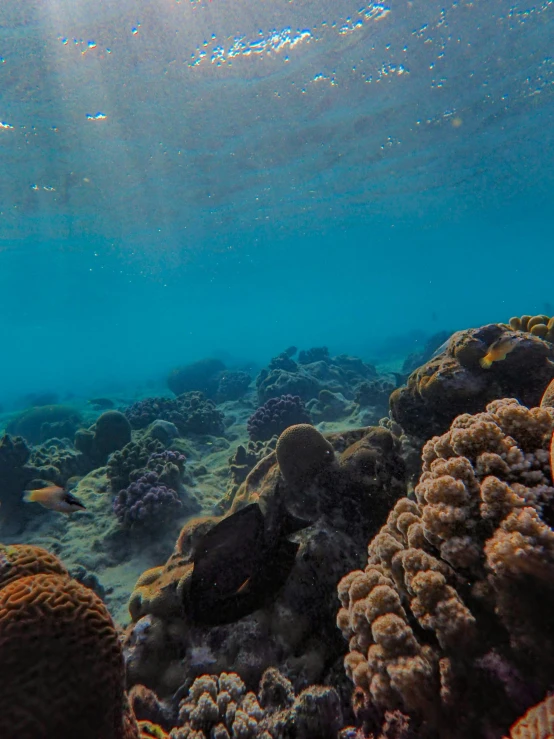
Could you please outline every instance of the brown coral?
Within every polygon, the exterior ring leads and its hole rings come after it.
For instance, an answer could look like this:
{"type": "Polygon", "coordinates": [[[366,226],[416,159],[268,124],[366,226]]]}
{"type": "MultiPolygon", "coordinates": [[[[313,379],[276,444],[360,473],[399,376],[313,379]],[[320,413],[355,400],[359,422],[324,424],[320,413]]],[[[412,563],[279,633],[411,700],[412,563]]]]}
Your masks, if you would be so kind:
{"type": "Polygon", "coordinates": [[[533,316],[525,315],[518,317],[512,317],[509,322],[510,327],[515,330],[528,332],[554,344],[554,317],[551,318],[543,314],[533,316]]]}
{"type": "Polygon", "coordinates": [[[463,413],[478,413],[492,400],[516,396],[521,402],[530,407],[538,405],[544,390],[554,376],[554,347],[537,336],[523,331],[515,332],[504,324],[491,324],[480,328],[461,331],[453,334],[444,350],[411,374],[406,387],[395,389],[390,398],[391,413],[394,420],[399,423],[406,433],[425,439],[435,434],[442,434],[447,430],[454,418],[463,413]],[[506,338],[515,339],[515,346],[504,361],[494,363],[490,369],[483,369],[479,363],[494,342],[506,338]]]}
{"type": "Polygon", "coordinates": [[[551,695],[532,708],[520,719],[512,726],[510,734],[510,739],[554,739],[554,695],[551,695]]]}
{"type": "Polygon", "coordinates": [[[307,424],[298,424],[289,427],[283,431],[279,437],[276,448],[277,459],[282,476],[289,484],[300,484],[316,474],[326,469],[332,462],[334,458],[333,447],[314,426],[307,424]]]}
{"type": "Polygon", "coordinates": [[[37,574],[49,574],[68,575],[67,570],[55,556],[42,548],[26,544],[22,545],[0,546],[0,589],[20,578],[37,574]]]}
{"type": "Polygon", "coordinates": [[[21,739],[73,739],[77,736],[87,739],[129,739],[137,735],[133,717],[125,714],[123,658],[116,629],[102,601],[90,590],[67,576],[61,564],[43,550],[31,547],[6,547],[3,552],[2,569],[9,574],[0,593],[0,736],[21,739]],[[10,576],[10,571],[22,574],[17,580],[10,576]]]}
{"type": "Polygon", "coordinates": [[[461,715],[448,737],[484,736],[486,723],[506,728],[515,709],[505,675],[521,675],[535,689],[548,687],[554,677],[554,638],[550,624],[554,596],[554,489],[551,485],[548,452],[553,426],[554,411],[543,408],[526,409],[513,399],[490,402],[485,413],[459,416],[445,435],[431,439],[423,448],[423,472],[415,491],[417,502],[405,498],[398,501],[386,524],[369,545],[366,571],[353,571],[339,583],[338,592],[342,607],[336,622],[351,646],[345,661],[346,671],[364,697],[360,705],[370,702],[383,709],[399,708],[422,722],[421,736],[435,736],[451,724],[454,710],[461,715]],[[491,664],[505,665],[491,677],[491,664]],[[487,703],[492,684],[495,691],[487,703]]]}

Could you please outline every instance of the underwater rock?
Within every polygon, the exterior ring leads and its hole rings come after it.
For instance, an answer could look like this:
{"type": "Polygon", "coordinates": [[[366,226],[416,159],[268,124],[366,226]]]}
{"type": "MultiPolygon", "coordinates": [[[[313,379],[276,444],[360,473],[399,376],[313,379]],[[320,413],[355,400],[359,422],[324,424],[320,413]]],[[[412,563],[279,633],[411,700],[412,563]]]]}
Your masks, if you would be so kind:
{"type": "Polygon", "coordinates": [[[160,441],[165,446],[170,444],[172,440],[180,436],[177,426],[171,422],[158,419],[151,424],[147,432],[149,436],[160,441]]]}
{"type": "Polygon", "coordinates": [[[16,436],[21,436],[32,444],[38,444],[54,437],[61,438],[72,438],[81,422],[80,413],[72,407],[60,405],[45,405],[37,407],[29,408],[10,420],[6,427],[7,433],[16,436]]]}
{"type": "Polygon", "coordinates": [[[123,413],[113,410],[108,410],[100,415],[94,424],[88,429],[80,429],[76,432],[74,442],[76,448],[84,455],[89,458],[91,464],[88,471],[94,466],[101,466],[105,464],[109,455],[114,452],[120,450],[131,441],[131,426],[123,413]]]}
{"type": "MultiPolygon", "coordinates": [[[[554,599],[554,496],[548,450],[554,426],[554,410],[541,408],[527,409],[512,398],[490,402],[484,413],[459,416],[445,435],[429,440],[423,450],[423,471],[415,491],[416,500],[399,499],[379,534],[370,542],[366,569],[353,570],[338,585],[341,607],[336,621],[350,647],[344,666],[357,691],[355,710],[366,714],[373,704],[382,711],[397,706],[412,719],[420,737],[478,737],[503,736],[514,719],[554,684],[554,636],[550,625],[554,599]]],[[[378,733],[379,725],[368,728],[378,733]]]]}
{"type": "Polygon", "coordinates": [[[280,369],[275,369],[271,370],[262,370],[256,379],[256,383],[258,396],[258,401],[262,404],[273,398],[277,398],[284,395],[299,396],[303,401],[307,401],[312,398],[316,397],[321,387],[317,379],[303,369],[292,372],[280,369]]]}
{"type": "Polygon", "coordinates": [[[402,374],[406,377],[421,366],[435,355],[450,338],[453,332],[444,330],[434,334],[427,339],[425,345],[421,351],[414,352],[406,358],[402,366],[402,374]]]}
{"type": "MultiPolygon", "coordinates": [[[[390,477],[360,474],[358,467],[340,466],[340,456],[369,432],[365,428],[323,438],[326,453],[324,466],[295,486],[282,480],[275,451],[260,461],[239,488],[226,519],[200,518],[185,523],[172,555],[165,565],[145,572],[139,580],[128,604],[133,623],[127,631],[126,644],[132,643],[134,630],[144,623],[139,646],[134,647],[127,664],[129,684],[142,683],[166,698],[186,679],[207,672],[235,670],[248,685],[255,686],[268,665],[281,666],[299,690],[323,679],[344,650],[335,622],[335,584],[352,568],[360,567],[369,537],[378,530],[395,500],[406,491],[401,479],[394,479],[394,474],[403,475],[403,465],[397,454],[397,442],[392,438],[392,447],[386,452],[390,477]],[[270,580],[259,609],[231,623],[211,626],[195,621],[184,596],[190,594],[196,552],[211,541],[209,531],[215,531],[212,549],[205,555],[212,571],[195,594],[205,603],[196,606],[214,620],[227,620],[229,612],[212,616],[209,610],[242,603],[232,600],[253,586],[253,569],[270,572],[272,564],[269,554],[284,537],[270,532],[289,530],[286,525],[269,525],[265,522],[281,520],[279,497],[293,517],[314,522],[291,536],[289,543],[298,546],[290,571],[278,591],[270,580]],[[239,522],[243,517],[244,529],[221,522],[239,522]],[[213,592],[209,592],[209,578],[218,580],[213,592]],[[398,464],[393,473],[393,457],[398,464]],[[249,517],[261,520],[253,524],[249,517]]],[[[299,459],[305,454],[302,446],[295,448],[299,459]]],[[[283,564],[275,565],[275,578],[283,564]]]]}
{"type": "Polygon", "coordinates": [[[445,432],[455,417],[462,413],[475,413],[483,410],[488,402],[498,398],[515,397],[529,407],[538,405],[545,389],[554,376],[554,346],[529,333],[516,332],[502,324],[491,324],[481,328],[461,331],[454,334],[443,351],[413,373],[408,380],[407,386],[394,391],[390,398],[391,416],[409,434],[426,439],[445,432]],[[503,361],[495,361],[488,370],[481,366],[480,361],[494,342],[512,336],[515,343],[513,348],[503,361]]]}
{"type": "Polygon", "coordinates": [[[303,365],[321,361],[326,362],[330,361],[329,351],[327,347],[315,347],[308,350],[301,350],[298,357],[298,363],[303,365]]]}
{"type": "Polygon", "coordinates": [[[117,631],[109,614],[102,602],[90,589],[71,579],[59,561],[47,552],[37,547],[16,546],[0,547],[1,568],[0,587],[0,736],[27,739],[74,739],[97,739],[102,736],[118,739],[138,739],[138,729],[132,717],[126,713],[123,657],[117,631]]]}
{"type": "Polygon", "coordinates": [[[382,377],[375,380],[365,381],[359,384],[355,391],[354,401],[361,407],[377,407],[386,412],[388,405],[390,395],[396,387],[396,383],[387,377],[382,377]]]}
{"type": "Polygon", "coordinates": [[[266,441],[279,434],[292,424],[309,423],[311,419],[304,404],[299,396],[285,395],[276,398],[271,398],[254,412],[248,420],[247,425],[249,436],[252,441],[266,441]]]}
{"type": "Polygon", "coordinates": [[[175,369],[170,374],[167,381],[169,389],[177,396],[194,391],[201,391],[206,397],[210,398],[215,397],[218,389],[219,379],[219,374],[226,369],[224,363],[217,359],[213,359],[207,358],[175,369]]]}
{"type": "Polygon", "coordinates": [[[355,408],[354,404],[346,399],[341,393],[334,393],[326,389],[322,389],[319,393],[317,400],[313,399],[307,403],[307,408],[314,423],[318,423],[327,421],[330,422],[345,418],[352,414],[355,408]]]}
{"type": "Polygon", "coordinates": [[[513,725],[510,731],[510,739],[551,739],[554,735],[554,695],[550,695],[537,705],[528,710],[526,714],[513,725]]]}

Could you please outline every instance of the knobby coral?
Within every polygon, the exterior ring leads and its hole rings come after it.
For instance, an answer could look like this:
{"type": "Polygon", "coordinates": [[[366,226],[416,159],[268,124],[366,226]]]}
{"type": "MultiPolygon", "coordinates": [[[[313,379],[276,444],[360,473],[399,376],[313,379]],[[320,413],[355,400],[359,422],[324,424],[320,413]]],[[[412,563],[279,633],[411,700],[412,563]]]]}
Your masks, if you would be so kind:
{"type": "Polygon", "coordinates": [[[525,315],[518,317],[512,317],[509,322],[510,327],[515,330],[525,331],[542,338],[554,344],[554,317],[551,318],[543,314],[533,316],[525,315]]]}
{"type": "Polygon", "coordinates": [[[254,441],[270,440],[273,435],[278,435],[288,427],[294,424],[309,423],[310,417],[303,402],[300,397],[286,394],[276,398],[271,398],[256,410],[249,418],[247,426],[250,439],[254,441]]]}
{"type": "Polygon", "coordinates": [[[337,586],[342,607],[337,622],[350,646],[344,667],[356,686],[355,705],[360,716],[368,716],[372,709],[400,709],[411,716],[422,737],[472,737],[497,736],[554,682],[554,634],[550,625],[554,601],[554,499],[548,451],[552,434],[554,410],[543,408],[527,409],[511,398],[490,403],[484,413],[458,416],[447,433],[429,440],[423,450],[423,472],[415,491],[417,500],[399,499],[379,534],[369,543],[367,568],[349,573],[337,586]]]}

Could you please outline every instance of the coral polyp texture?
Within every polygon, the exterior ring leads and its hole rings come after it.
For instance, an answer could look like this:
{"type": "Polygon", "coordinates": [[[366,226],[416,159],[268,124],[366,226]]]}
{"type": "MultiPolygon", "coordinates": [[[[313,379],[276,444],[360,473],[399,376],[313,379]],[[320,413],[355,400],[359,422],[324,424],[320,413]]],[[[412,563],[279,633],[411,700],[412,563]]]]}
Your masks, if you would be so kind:
{"type": "Polygon", "coordinates": [[[445,432],[455,417],[462,413],[474,413],[484,410],[487,403],[495,399],[514,397],[529,407],[537,406],[545,389],[554,376],[554,346],[539,337],[525,331],[516,331],[503,324],[492,324],[480,328],[461,331],[453,334],[444,350],[411,374],[405,387],[394,390],[390,397],[391,416],[407,433],[423,439],[445,432]],[[489,368],[483,368],[480,362],[487,354],[492,345],[499,340],[512,342],[509,353],[500,361],[494,361],[489,368]]]}
{"type": "Polygon", "coordinates": [[[163,420],[174,424],[182,435],[193,434],[221,434],[223,430],[223,415],[216,407],[212,401],[205,398],[202,392],[187,392],[175,398],[153,397],[138,401],[128,407],[125,413],[131,425],[135,429],[145,428],[156,420],[163,420]]]}
{"type": "Polygon", "coordinates": [[[355,706],[361,722],[389,709],[398,709],[408,716],[419,737],[474,737],[503,736],[510,724],[554,684],[554,632],[551,626],[554,592],[554,496],[548,452],[552,435],[554,410],[547,408],[527,408],[510,398],[491,402],[483,413],[456,417],[449,431],[428,441],[423,450],[423,471],[415,492],[416,500],[403,498],[397,502],[380,532],[369,544],[367,566],[344,577],[337,587],[341,604],[337,622],[350,647],[344,666],[356,689],[355,706]]]}
{"type": "Polygon", "coordinates": [[[262,441],[269,440],[273,435],[278,435],[288,427],[294,424],[309,423],[310,419],[309,413],[300,397],[286,394],[276,398],[271,398],[254,412],[248,420],[247,427],[251,441],[262,441]]]}
{"type": "Polygon", "coordinates": [[[512,317],[509,322],[510,327],[515,330],[528,332],[554,344],[554,318],[543,314],[533,316],[525,315],[518,317],[512,317]]]}
{"type": "Polygon", "coordinates": [[[51,555],[36,547],[15,546],[0,548],[0,663],[0,736],[15,739],[76,739],[135,739],[137,735],[135,720],[126,713],[126,701],[124,691],[124,663],[117,631],[102,601],[90,590],[69,577],[61,564],[51,555]]]}
{"type": "Polygon", "coordinates": [[[194,681],[179,705],[178,725],[169,732],[170,739],[199,739],[241,737],[245,739],[335,739],[342,726],[342,716],[339,697],[334,689],[322,686],[311,686],[296,696],[290,682],[276,669],[270,667],[262,676],[257,694],[248,690],[238,674],[232,673],[222,673],[218,675],[203,675],[194,681]]]}

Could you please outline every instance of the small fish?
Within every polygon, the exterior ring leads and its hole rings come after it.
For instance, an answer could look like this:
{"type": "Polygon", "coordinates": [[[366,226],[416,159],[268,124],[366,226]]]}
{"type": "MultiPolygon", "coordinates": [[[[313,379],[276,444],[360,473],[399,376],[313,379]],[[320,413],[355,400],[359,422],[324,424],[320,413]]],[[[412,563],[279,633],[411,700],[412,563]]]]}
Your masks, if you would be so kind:
{"type": "Polygon", "coordinates": [[[45,488],[23,491],[23,502],[37,502],[47,509],[57,511],[68,515],[79,510],[86,510],[84,504],[70,492],[58,486],[53,485],[45,488]]]}
{"type": "Polygon", "coordinates": [[[513,350],[519,341],[519,337],[515,335],[511,335],[506,337],[502,337],[489,346],[487,354],[479,360],[482,368],[490,368],[493,362],[504,360],[509,353],[513,350]]]}

